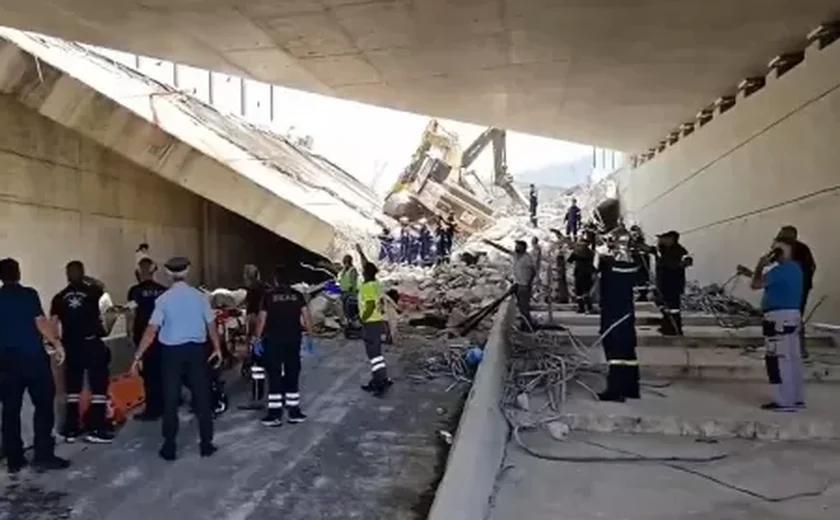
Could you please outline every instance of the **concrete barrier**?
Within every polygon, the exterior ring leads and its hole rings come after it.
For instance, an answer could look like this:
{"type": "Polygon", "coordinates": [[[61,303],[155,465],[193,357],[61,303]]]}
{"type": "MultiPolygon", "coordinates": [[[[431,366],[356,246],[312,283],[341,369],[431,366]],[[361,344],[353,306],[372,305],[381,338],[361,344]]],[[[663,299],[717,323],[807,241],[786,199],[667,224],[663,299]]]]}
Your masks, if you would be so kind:
{"type": "Polygon", "coordinates": [[[500,407],[509,350],[507,336],[514,314],[513,300],[508,300],[496,314],[491,332],[485,347],[484,356],[468,396],[448,459],[445,472],[436,494],[428,520],[484,520],[489,507],[489,502],[494,490],[496,476],[503,461],[509,430],[500,407]]]}

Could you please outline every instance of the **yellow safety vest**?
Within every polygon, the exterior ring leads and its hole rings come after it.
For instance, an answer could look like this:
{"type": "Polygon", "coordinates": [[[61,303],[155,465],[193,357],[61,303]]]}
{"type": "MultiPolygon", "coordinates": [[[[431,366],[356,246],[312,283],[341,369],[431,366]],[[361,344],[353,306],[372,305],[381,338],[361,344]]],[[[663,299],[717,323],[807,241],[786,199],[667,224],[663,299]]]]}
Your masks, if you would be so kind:
{"type": "Polygon", "coordinates": [[[364,282],[360,285],[359,298],[359,314],[361,319],[363,317],[367,302],[374,302],[374,311],[367,320],[362,319],[367,323],[383,322],[384,308],[384,303],[382,299],[382,290],[379,281],[364,282]]]}
{"type": "Polygon", "coordinates": [[[340,288],[344,294],[354,294],[357,290],[357,286],[355,282],[358,277],[355,267],[351,267],[349,268],[345,268],[341,270],[338,276],[338,282],[340,288]]]}

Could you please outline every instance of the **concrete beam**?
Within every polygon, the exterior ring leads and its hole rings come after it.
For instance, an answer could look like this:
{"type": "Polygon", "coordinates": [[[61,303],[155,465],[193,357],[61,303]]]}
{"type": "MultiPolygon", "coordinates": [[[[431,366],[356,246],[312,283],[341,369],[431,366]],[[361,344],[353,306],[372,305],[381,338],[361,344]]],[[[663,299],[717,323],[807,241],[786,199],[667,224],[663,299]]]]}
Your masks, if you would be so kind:
{"type": "Polygon", "coordinates": [[[336,176],[304,153],[275,137],[260,133],[238,121],[229,120],[207,105],[176,94],[136,73],[100,57],[77,45],[5,29],[0,32],[8,41],[0,47],[0,90],[41,114],[115,151],[131,161],[192,192],[216,203],[313,252],[330,257],[338,256],[361,235],[375,232],[378,210],[367,200],[343,186],[336,176]]]}

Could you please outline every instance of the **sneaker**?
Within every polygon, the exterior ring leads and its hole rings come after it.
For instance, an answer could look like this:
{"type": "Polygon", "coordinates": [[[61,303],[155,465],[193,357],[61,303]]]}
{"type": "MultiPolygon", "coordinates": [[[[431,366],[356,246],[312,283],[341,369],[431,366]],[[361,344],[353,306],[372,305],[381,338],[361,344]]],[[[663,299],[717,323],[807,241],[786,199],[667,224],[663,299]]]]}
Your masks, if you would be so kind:
{"type": "Polygon", "coordinates": [[[295,407],[288,410],[288,422],[296,424],[301,423],[305,421],[307,417],[300,409],[299,407],[295,407]]]}
{"type": "Polygon", "coordinates": [[[62,470],[68,468],[70,465],[70,461],[54,455],[50,457],[42,459],[35,459],[32,464],[35,469],[40,472],[55,470],[62,470]]]}
{"type": "Polygon", "coordinates": [[[28,465],[28,461],[24,458],[14,461],[7,459],[7,470],[10,475],[13,475],[18,473],[24,468],[28,465]]]}
{"type": "Polygon", "coordinates": [[[99,430],[88,433],[85,438],[86,442],[94,444],[109,444],[113,442],[115,436],[112,432],[104,430],[99,430]]]}
{"type": "Polygon", "coordinates": [[[73,443],[80,437],[81,437],[83,432],[78,428],[64,428],[60,434],[61,437],[68,443],[73,443]]]}
{"type": "Polygon", "coordinates": [[[270,427],[277,427],[282,426],[283,422],[282,416],[278,414],[270,413],[263,417],[260,422],[265,426],[270,427]]]}
{"type": "Polygon", "coordinates": [[[793,412],[797,410],[796,406],[791,407],[779,405],[778,403],[774,402],[769,402],[761,405],[761,409],[770,411],[787,412],[793,412]]]}
{"type": "Polygon", "coordinates": [[[211,443],[206,444],[200,444],[200,456],[204,458],[211,456],[218,451],[217,447],[211,443]]]}
{"type": "Polygon", "coordinates": [[[176,446],[174,443],[164,442],[160,449],[158,453],[161,458],[166,461],[174,461],[177,457],[176,450],[176,446]]]}

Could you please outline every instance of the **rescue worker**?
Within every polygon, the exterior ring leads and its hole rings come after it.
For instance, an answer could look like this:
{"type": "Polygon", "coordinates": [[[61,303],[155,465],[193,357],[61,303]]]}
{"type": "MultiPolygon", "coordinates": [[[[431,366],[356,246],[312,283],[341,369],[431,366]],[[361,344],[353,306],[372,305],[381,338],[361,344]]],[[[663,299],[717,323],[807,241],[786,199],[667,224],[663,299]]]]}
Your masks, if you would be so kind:
{"type": "Polygon", "coordinates": [[[377,237],[379,241],[380,245],[379,260],[381,261],[394,262],[393,247],[393,238],[390,232],[387,228],[383,227],[381,232],[377,237]]]}
{"type": "Polygon", "coordinates": [[[524,241],[518,240],[515,243],[514,253],[513,276],[513,280],[516,287],[515,291],[518,309],[523,319],[528,330],[533,330],[534,326],[531,316],[531,300],[533,289],[533,283],[536,275],[536,271],[533,258],[527,251],[527,246],[524,241]]]}
{"type": "Polygon", "coordinates": [[[775,240],[771,252],[761,257],[752,271],[742,266],[738,266],[737,273],[751,277],[751,287],[755,290],[763,290],[761,306],[764,313],[763,328],[765,339],[765,363],[769,382],[774,391],[774,400],[761,406],[762,410],[793,411],[804,406],[804,378],[798,331],[802,320],[800,309],[803,296],[804,278],[802,269],[793,258],[793,251],[796,241],[788,236],[780,236],[775,240]]]}
{"type": "Polygon", "coordinates": [[[376,277],[378,270],[376,266],[367,260],[360,246],[356,245],[357,249],[363,264],[363,281],[359,288],[359,311],[363,329],[363,339],[367,356],[371,367],[372,376],[369,382],[362,386],[363,390],[371,393],[377,397],[382,397],[393,383],[387,374],[386,362],[382,352],[382,340],[384,316],[384,305],[382,288],[376,277]]]}
{"type": "Polygon", "coordinates": [[[638,266],[633,263],[628,251],[626,237],[621,237],[609,253],[599,257],[598,270],[600,274],[600,332],[603,336],[602,342],[608,366],[606,389],[598,395],[599,400],[623,402],[627,398],[640,398],[639,378],[639,366],[636,353],[637,339],[635,327],[634,288],[638,266]]]}
{"type": "Polygon", "coordinates": [[[21,274],[18,262],[10,257],[0,260],[0,367],[0,398],[2,402],[2,446],[5,453],[7,469],[10,474],[18,473],[27,464],[21,434],[21,414],[24,392],[28,392],[33,407],[34,451],[33,465],[39,470],[51,470],[68,468],[70,462],[54,455],[54,440],[53,436],[55,387],[50,362],[51,356],[59,366],[65,361],[65,352],[52,323],[45,317],[37,291],[21,284],[21,274]],[[52,346],[45,347],[44,339],[52,346]]]}
{"type": "Polygon", "coordinates": [[[534,282],[535,286],[535,290],[541,286],[542,249],[539,243],[539,239],[536,237],[532,237],[530,253],[534,262],[535,274],[535,278],[534,282]]]}
{"type": "MultiPolygon", "coordinates": [[[[803,272],[803,294],[800,312],[804,320],[809,295],[813,287],[813,280],[816,270],[816,266],[814,258],[810,248],[805,244],[798,240],[798,229],[790,224],[782,227],[779,231],[777,237],[795,241],[792,247],[792,258],[800,267],[803,272]]],[[[805,324],[803,322],[799,329],[800,337],[800,344],[803,358],[808,358],[808,353],[805,336],[805,324]]]]}
{"type": "Polygon", "coordinates": [[[139,268],[139,264],[142,260],[147,259],[152,260],[152,273],[154,274],[157,270],[157,265],[151,257],[149,244],[144,242],[144,243],[139,244],[135,252],[135,277],[138,283],[141,281],[140,277],[139,268]]]}
{"type": "Polygon", "coordinates": [[[353,259],[351,255],[345,255],[342,260],[342,267],[337,276],[337,279],[341,293],[342,309],[345,321],[349,324],[355,320],[354,314],[358,305],[358,272],[353,263],[353,259]]]}
{"type": "Polygon", "coordinates": [[[534,184],[530,184],[529,191],[529,213],[530,221],[533,227],[537,227],[538,222],[537,218],[538,204],[538,199],[537,190],[534,184]]]}
{"type": "Polygon", "coordinates": [[[689,253],[679,242],[680,234],[672,230],[658,236],[659,241],[656,253],[656,287],[659,294],[660,305],[663,315],[663,322],[659,330],[662,334],[671,336],[683,334],[681,311],[681,300],[686,284],[685,270],[693,264],[693,260],[689,253]]]}
{"type": "Polygon", "coordinates": [[[432,244],[432,234],[426,218],[421,218],[419,222],[418,239],[419,256],[421,265],[427,265],[431,258],[432,244]]]}
{"type": "Polygon", "coordinates": [[[67,286],[52,299],[50,314],[55,323],[60,324],[62,342],[66,348],[65,376],[66,396],[66,414],[62,434],[67,442],[74,442],[82,433],[82,418],[80,414],[80,398],[86,375],[91,394],[90,405],[87,415],[85,440],[92,443],[111,443],[114,437],[107,422],[107,411],[111,353],[102,338],[106,335],[99,308],[99,300],[104,292],[103,287],[86,279],[84,265],[75,259],[66,265],[67,286]]]}
{"type": "Polygon", "coordinates": [[[646,243],[645,237],[639,225],[632,225],[629,230],[630,234],[630,240],[629,245],[632,258],[634,262],[638,267],[636,284],[637,300],[641,302],[648,301],[648,290],[650,283],[651,264],[650,259],[651,248],[646,243]]]}
{"type": "Polygon", "coordinates": [[[569,298],[567,278],[567,263],[565,239],[560,231],[552,228],[550,232],[554,233],[557,240],[552,247],[551,256],[554,260],[553,273],[552,271],[553,288],[552,301],[558,303],[567,303],[569,298]]]}
{"type": "Polygon", "coordinates": [[[410,263],[411,259],[410,255],[411,245],[411,236],[409,226],[409,222],[407,217],[402,217],[399,219],[400,227],[400,234],[399,239],[400,249],[400,253],[399,257],[400,263],[410,263]]]}
{"type": "Polygon", "coordinates": [[[591,313],[593,310],[591,294],[595,275],[595,253],[586,243],[581,240],[576,243],[573,250],[568,259],[568,263],[574,264],[574,287],[578,313],[591,313]]]}
{"type": "Polygon", "coordinates": [[[450,212],[442,223],[440,227],[441,238],[440,243],[440,248],[439,263],[449,263],[454,241],[456,226],[455,218],[454,214],[450,212]]]}
{"type": "Polygon", "coordinates": [[[220,364],[222,355],[219,336],[214,323],[214,314],[206,297],[186,282],[190,264],[189,260],[183,257],[173,257],[163,266],[173,282],[172,286],[158,298],[153,312],[135,355],[132,372],[136,374],[142,369],[144,356],[157,337],[160,344],[163,370],[164,396],[164,410],[162,424],[163,443],[159,451],[161,458],[170,462],[177,457],[176,439],[179,425],[178,414],[182,377],[186,375],[192,394],[192,405],[198,420],[201,457],[209,457],[217,450],[213,443],[213,421],[210,393],[211,385],[208,363],[215,367],[220,364]],[[209,336],[213,351],[208,359],[206,345],[209,336]]]}
{"type": "MultiPolygon", "coordinates": [[[[138,275],[140,282],[129,289],[127,299],[130,312],[128,317],[129,327],[135,347],[139,345],[155,306],[156,299],[166,291],[166,287],[154,280],[154,262],[149,258],[142,258],[138,265],[138,275]]],[[[142,421],[155,421],[163,415],[163,389],[160,345],[155,340],[144,356],[142,374],[145,399],[145,407],[143,412],[135,415],[136,419],[142,421]]]]}
{"type": "MultiPolygon", "coordinates": [[[[246,324],[250,345],[254,345],[256,340],[262,338],[256,334],[257,326],[257,320],[267,288],[265,283],[261,280],[258,268],[254,265],[248,263],[243,270],[243,277],[246,290],[245,304],[246,308],[246,324]]],[[[251,410],[258,410],[263,408],[262,402],[265,397],[266,373],[262,357],[252,347],[248,361],[251,386],[250,402],[241,406],[240,409],[251,410]]]]}
{"type": "Polygon", "coordinates": [[[581,210],[577,205],[577,201],[574,197],[571,202],[571,206],[567,210],[564,217],[564,221],[566,224],[566,234],[575,241],[577,240],[581,219],[581,210]]]}
{"type": "MultiPolygon", "coordinates": [[[[277,427],[282,425],[284,407],[290,424],[303,422],[306,418],[300,407],[299,378],[301,367],[301,343],[304,338],[303,331],[310,335],[312,319],[304,295],[292,288],[285,266],[277,266],[275,270],[275,286],[265,294],[258,317],[256,332],[256,341],[263,342],[260,346],[268,375],[268,409],[266,415],[261,421],[264,426],[277,427]]],[[[307,342],[312,340],[306,335],[307,342]]]]}

